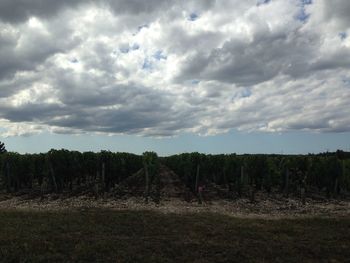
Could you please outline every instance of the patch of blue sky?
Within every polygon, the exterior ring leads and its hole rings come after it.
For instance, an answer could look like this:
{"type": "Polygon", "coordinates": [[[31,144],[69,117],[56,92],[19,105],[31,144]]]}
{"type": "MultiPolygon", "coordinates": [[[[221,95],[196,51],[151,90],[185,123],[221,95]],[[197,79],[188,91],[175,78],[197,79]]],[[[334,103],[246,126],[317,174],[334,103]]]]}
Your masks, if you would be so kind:
{"type": "Polygon", "coordinates": [[[126,54],[127,52],[128,54],[130,50],[129,47],[123,47],[119,49],[121,53],[126,54]]]}
{"type": "Polygon", "coordinates": [[[343,78],[342,80],[345,85],[350,87],[350,78],[343,78]]]}
{"type": "Polygon", "coordinates": [[[188,20],[190,21],[194,21],[198,19],[199,17],[197,13],[193,12],[189,15],[188,20]]]}
{"type": "Polygon", "coordinates": [[[312,4],[313,1],[311,0],[301,0],[302,5],[308,5],[312,4]]]}
{"type": "Polygon", "coordinates": [[[133,50],[138,50],[140,48],[139,44],[135,43],[131,46],[132,51],[133,50]]]}
{"type": "Polygon", "coordinates": [[[259,6],[264,4],[268,4],[271,0],[257,0],[257,1],[256,5],[259,6]]]}
{"type": "Polygon", "coordinates": [[[243,98],[247,98],[251,96],[252,95],[252,91],[248,88],[243,88],[232,96],[232,102],[235,102],[233,101],[241,99],[243,98]]]}
{"type": "Polygon", "coordinates": [[[300,0],[300,8],[298,13],[296,14],[295,19],[296,19],[304,23],[309,19],[310,15],[310,14],[307,13],[304,6],[312,4],[312,0],[300,0]]]}
{"type": "Polygon", "coordinates": [[[307,22],[307,21],[310,16],[311,15],[306,13],[304,8],[301,8],[295,17],[298,20],[302,22],[307,22]]]}
{"type": "Polygon", "coordinates": [[[137,29],[139,33],[143,28],[149,28],[149,25],[148,24],[144,24],[137,27],[139,28],[137,29]]]}
{"type": "Polygon", "coordinates": [[[201,81],[197,79],[193,79],[192,81],[191,79],[191,84],[194,85],[198,85],[200,82],[201,81]]]}
{"type": "Polygon", "coordinates": [[[137,29],[136,33],[132,33],[133,36],[135,36],[144,28],[149,28],[149,25],[147,24],[141,24],[143,25],[139,25],[137,28],[137,29]]]}
{"type": "Polygon", "coordinates": [[[148,70],[148,71],[152,70],[152,62],[147,58],[145,58],[143,63],[142,68],[144,70],[148,70]]]}
{"type": "Polygon", "coordinates": [[[347,37],[348,36],[346,32],[341,32],[338,34],[341,40],[345,40],[347,37]]]}
{"type": "Polygon", "coordinates": [[[167,56],[162,52],[164,51],[159,50],[157,51],[153,54],[153,58],[155,58],[157,60],[162,60],[162,59],[166,60],[167,58],[167,56]]]}
{"type": "Polygon", "coordinates": [[[69,61],[74,64],[75,64],[79,62],[77,58],[74,58],[69,61]]]}
{"type": "Polygon", "coordinates": [[[140,48],[139,44],[135,43],[134,44],[120,47],[119,50],[121,53],[126,54],[132,51],[137,50],[140,48]]]}
{"type": "Polygon", "coordinates": [[[252,94],[251,90],[247,88],[245,88],[241,93],[241,97],[243,98],[250,97],[252,94]]]}

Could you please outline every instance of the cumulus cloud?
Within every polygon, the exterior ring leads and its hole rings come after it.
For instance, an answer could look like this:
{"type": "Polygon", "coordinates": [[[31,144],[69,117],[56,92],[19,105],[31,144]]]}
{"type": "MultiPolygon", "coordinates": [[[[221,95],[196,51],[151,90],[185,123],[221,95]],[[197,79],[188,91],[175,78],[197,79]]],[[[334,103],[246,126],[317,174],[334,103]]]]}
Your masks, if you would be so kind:
{"type": "Polygon", "coordinates": [[[5,0],[0,2],[0,121],[4,135],[24,135],[47,131],[57,133],[75,133],[134,134],[145,136],[171,136],[186,132],[201,134],[223,133],[233,129],[246,131],[279,132],[294,130],[304,130],[318,132],[339,132],[350,131],[350,109],[347,104],[350,98],[350,20],[348,15],[350,6],[347,0],[317,0],[225,1],[117,0],[81,1],[5,0]]]}

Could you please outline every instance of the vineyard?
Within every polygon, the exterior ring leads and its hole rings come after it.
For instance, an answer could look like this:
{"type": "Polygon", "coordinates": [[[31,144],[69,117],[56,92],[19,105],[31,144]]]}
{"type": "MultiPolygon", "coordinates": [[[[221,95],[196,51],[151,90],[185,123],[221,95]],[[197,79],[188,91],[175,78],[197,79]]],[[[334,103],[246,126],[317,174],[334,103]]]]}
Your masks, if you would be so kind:
{"type": "Polygon", "coordinates": [[[61,149],[39,154],[20,154],[12,152],[3,152],[0,156],[1,175],[0,180],[0,191],[8,193],[27,193],[35,196],[53,193],[68,193],[72,195],[86,194],[96,197],[107,196],[117,198],[128,196],[139,196],[144,197],[146,202],[150,200],[157,202],[164,196],[176,188],[177,196],[187,201],[196,200],[200,203],[207,200],[216,199],[238,199],[244,197],[254,202],[257,193],[263,192],[268,195],[277,193],[287,197],[298,197],[304,204],[306,198],[345,198],[349,196],[350,188],[350,153],[341,151],[304,155],[262,155],[258,154],[248,155],[227,154],[211,155],[196,153],[186,153],[165,157],[159,157],[153,152],[146,152],[142,155],[104,151],[98,153],[70,151],[61,149]]]}
{"type": "Polygon", "coordinates": [[[350,173],[350,153],[341,151],[306,155],[242,155],[232,154],[210,155],[195,153],[186,153],[161,158],[154,152],[146,152],[141,155],[103,151],[99,153],[55,150],[40,154],[20,154],[3,150],[0,155],[0,262],[345,262],[349,259],[350,173]]]}

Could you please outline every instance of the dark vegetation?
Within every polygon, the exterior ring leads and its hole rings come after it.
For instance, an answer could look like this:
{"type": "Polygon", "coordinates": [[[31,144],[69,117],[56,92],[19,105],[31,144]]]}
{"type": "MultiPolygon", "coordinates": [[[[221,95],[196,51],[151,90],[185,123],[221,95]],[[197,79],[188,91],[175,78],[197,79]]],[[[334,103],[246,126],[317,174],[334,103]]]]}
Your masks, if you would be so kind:
{"type": "Polygon", "coordinates": [[[0,140],[0,154],[2,154],[7,152],[5,147],[4,142],[3,144],[0,140]]]}
{"type": "Polygon", "coordinates": [[[43,195],[49,193],[68,193],[72,194],[87,193],[97,197],[102,195],[111,194],[116,197],[120,197],[118,190],[127,178],[139,171],[144,188],[143,193],[147,202],[151,194],[154,201],[159,202],[160,196],[159,192],[161,179],[159,173],[160,167],[166,166],[175,172],[184,185],[201,201],[203,197],[212,195],[221,198],[233,198],[248,197],[254,202],[256,193],[262,191],[268,194],[280,193],[286,197],[293,196],[300,197],[303,203],[307,197],[337,198],[347,197],[350,190],[350,153],[341,151],[304,155],[264,155],[260,154],[248,155],[225,154],[215,155],[208,155],[197,153],[185,153],[168,157],[159,157],[153,152],[145,152],[142,156],[128,153],[115,153],[107,151],[102,151],[98,153],[61,150],[51,150],[47,153],[33,154],[20,154],[13,152],[7,152],[1,143],[0,165],[1,169],[0,184],[0,190],[9,193],[29,193],[43,195]]]}
{"type": "Polygon", "coordinates": [[[135,211],[88,210],[82,211],[48,212],[4,211],[0,212],[0,254],[1,262],[348,262],[350,255],[350,221],[345,219],[299,219],[287,220],[242,219],[216,214],[205,213],[197,214],[162,214],[154,212],[135,211]]]}
{"type": "Polygon", "coordinates": [[[248,197],[254,202],[255,193],[262,190],[268,194],[280,193],[287,197],[291,195],[301,197],[304,203],[306,196],[321,197],[332,198],[348,196],[350,188],[350,153],[339,151],[331,153],[312,154],[306,155],[265,155],[261,154],[249,155],[248,154],[242,155],[231,154],[225,155],[207,155],[196,153],[186,153],[172,156],[163,159],[164,163],[178,174],[194,192],[198,191],[198,185],[202,185],[208,188],[213,185],[223,187],[222,196],[228,198],[232,197],[237,198],[244,196],[248,197]]]}

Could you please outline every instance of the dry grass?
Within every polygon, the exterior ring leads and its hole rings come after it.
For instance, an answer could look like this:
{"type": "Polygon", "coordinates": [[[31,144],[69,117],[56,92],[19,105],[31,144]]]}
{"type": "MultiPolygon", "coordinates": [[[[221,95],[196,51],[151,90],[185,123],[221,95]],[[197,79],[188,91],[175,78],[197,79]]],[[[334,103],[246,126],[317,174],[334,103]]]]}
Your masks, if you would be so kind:
{"type": "Polygon", "coordinates": [[[26,211],[2,210],[0,214],[0,254],[1,262],[347,262],[350,257],[350,218],[315,218],[281,219],[277,220],[238,218],[215,213],[161,213],[154,211],[120,211],[90,208],[70,211],[26,211]]]}

